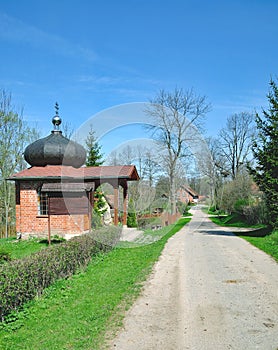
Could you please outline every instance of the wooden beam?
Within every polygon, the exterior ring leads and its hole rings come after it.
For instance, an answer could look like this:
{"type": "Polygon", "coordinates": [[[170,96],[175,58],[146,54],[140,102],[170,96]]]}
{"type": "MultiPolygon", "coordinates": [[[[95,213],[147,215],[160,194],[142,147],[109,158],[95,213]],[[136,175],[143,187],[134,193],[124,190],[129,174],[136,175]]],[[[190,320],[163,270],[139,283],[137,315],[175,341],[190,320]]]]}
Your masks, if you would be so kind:
{"type": "Polygon", "coordinates": [[[126,226],[127,226],[127,217],[128,201],[128,188],[127,181],[126,181],[123,187],[123,225],[126,226]]]}
{"type": "Polygon", "coordinates": [[[50,217],[51,219],[50,208],[50,198],[49,195],[47,199],[48,201],[48,242],[50,246],[51,243],[51,221],[50,217]]]}
{"type": "Polygon", "coordinates": [[[119,190],[118,186],[116,187],[114,187],[114,225],[117,226],[118,226],[119,219],[118,216],[119,199],[119,190]]]}

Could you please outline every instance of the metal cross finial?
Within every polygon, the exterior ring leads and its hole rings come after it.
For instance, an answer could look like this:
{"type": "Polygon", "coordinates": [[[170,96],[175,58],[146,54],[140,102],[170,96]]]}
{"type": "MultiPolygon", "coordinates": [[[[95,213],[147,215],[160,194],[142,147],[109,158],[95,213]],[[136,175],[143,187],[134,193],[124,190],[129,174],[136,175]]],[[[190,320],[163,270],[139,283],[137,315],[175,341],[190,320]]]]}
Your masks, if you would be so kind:
{"type": "Polygon", "coordinates": [[[59,127],[62,121],[62,120],[59,116],[59,106],[57,102],[56,101],[55,106],[56,113],[52,120],[52,122],[54,126],[54,131],[59,131],[59,127]]]}
{"type": "Polygon", "coordinates": [[[57,102],[55,104],[56,116],[60,115],[59,114],[59,106],[57,102]]]}

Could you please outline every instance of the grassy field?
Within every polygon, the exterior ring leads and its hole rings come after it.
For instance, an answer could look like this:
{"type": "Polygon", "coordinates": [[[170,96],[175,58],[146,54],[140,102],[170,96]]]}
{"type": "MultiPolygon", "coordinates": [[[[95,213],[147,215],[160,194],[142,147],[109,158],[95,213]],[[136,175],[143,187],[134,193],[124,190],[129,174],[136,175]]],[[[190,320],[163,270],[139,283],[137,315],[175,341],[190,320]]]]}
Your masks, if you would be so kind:
{"type": "Polygon", "coordinates": [[[177,224],[172,226],[168,233],[155,243],[139,247],[117,248],[105,255],[100,255],[95,258],[84,273],[79,273],[70,279],[60,281],[46,290],[43,296],[27,305],[22,312],[11,317],[11,323],[2,324],[0,331],[0,348],[4,350],[17,349],[47,350],[60,349],[75,349],[89,350],[102,348],[107,330],[112,334],[121,324],[125,311],[133,302],[140,292],[141,287],[161,253],[162,249],[169,238],[183,227],[191,219],[181,219],[177,224]]]}

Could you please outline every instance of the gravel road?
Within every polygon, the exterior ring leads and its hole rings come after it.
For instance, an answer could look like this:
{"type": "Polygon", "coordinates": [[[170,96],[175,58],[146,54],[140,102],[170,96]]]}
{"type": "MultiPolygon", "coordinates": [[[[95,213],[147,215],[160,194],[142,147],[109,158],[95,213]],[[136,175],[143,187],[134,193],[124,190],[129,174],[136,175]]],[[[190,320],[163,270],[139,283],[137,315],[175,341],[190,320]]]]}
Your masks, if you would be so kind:
{"type": "Polygon", "coordinates": [[[113,340],[110,345],[110,349],[129,350],[222,350],[226,349],[245,350],[278,350],[278,264],[271,258],[242,239],[235,236],[225,228],[220,228],[211,222],[198,206],[193,211],[193,217],[190,223],[168,241],[162,254],[145,286],[141,295],[126,315],[123,328],[113,340]]]}

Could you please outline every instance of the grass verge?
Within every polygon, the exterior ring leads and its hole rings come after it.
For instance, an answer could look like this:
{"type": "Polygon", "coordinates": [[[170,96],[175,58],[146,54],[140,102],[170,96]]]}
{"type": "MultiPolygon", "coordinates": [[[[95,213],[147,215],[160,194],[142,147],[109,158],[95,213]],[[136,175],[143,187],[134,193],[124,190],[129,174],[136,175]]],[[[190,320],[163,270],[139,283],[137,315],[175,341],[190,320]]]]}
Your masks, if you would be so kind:
{"type": "Polygon", "coordinates": [[[244,217],[238,214],[233,214],[229,215],[222,215],[210,217],[211,220],[215,223],[221,226],[234,227],[253,228],[263,228],[266,226],[264,225],[259,224],[257,225],[251,225],[247,223],[244,219],[244,217]]]}
{"type": "Polygon", "coordinates": [[[139,294],[142,284],[150,273],[153,265],[160,255],[163,248],[168,239],[183,227],[190,219],[180,219],[177,224],[172,226],[168,233],[155,243],[136,248],[117,248],[105,255],[99,255],[93,260],[84,273],[80,273],[67,280],[60,280],[45,291],[43,297],[31,302],[19,313],[11,316],[11,322],[2,325],[0,332],[0,348],[4,350],[13,349],[30,349],[34,350],[45,349],[80,349],[84,350],[100,349],[104,342],[106,331],[115,329],[120,325],[124,315],[123,308],[128,308],[139,294]]]}
{"type": "Polygon", "coordinates": [[[252,230],[248,232],[241,233],[233,232],[240,237],[246,240],[250,243],[266,253],[271,256],[278,262],[278,231],[274,231],[272,232],[271,228],[264,225],[257,225],[253,226],[249,225],[243,220],[241,216],[232,214],[232,215],[223,216],[217,217],[210,217],[211,220],[218,225],[230,227],[257,228],[256,230],[252,230]]]}
{"type": "Polygon", "coordinates": [[[244,235],[243,237],[242,235],[239,237],[243,238],[253,245],[275,258],[275,259],[278,263],[278,231],[275,231],[270,234],[263,237],[253,237],[244,235]]]}

